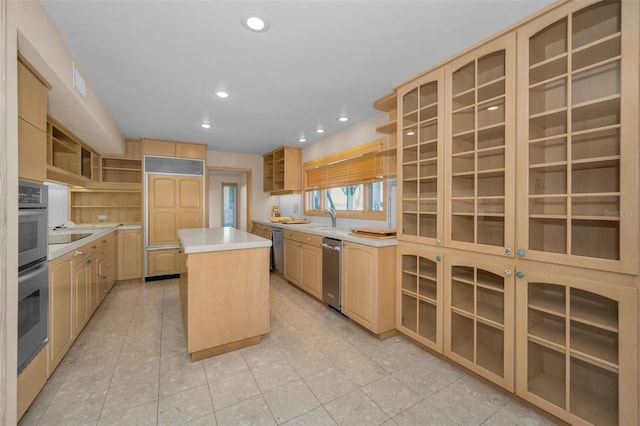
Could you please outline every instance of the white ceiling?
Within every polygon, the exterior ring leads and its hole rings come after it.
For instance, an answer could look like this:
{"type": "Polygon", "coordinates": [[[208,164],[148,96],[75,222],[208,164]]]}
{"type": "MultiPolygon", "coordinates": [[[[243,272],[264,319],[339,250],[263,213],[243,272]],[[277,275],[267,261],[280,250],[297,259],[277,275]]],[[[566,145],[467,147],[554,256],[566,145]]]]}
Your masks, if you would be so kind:
{"type": "Polygon", "coordinates": [[[395,85],[550,4],[548,0],[323,1],[113,1],[77,1],[43,0],[45,7],[124,136],[131,138],[146,137],[207,143],[210,150],[257,154],[265,153],[283,144],[296,145],[298,137],[307,136],[307,144],[378,113],[372,107],[373,100],[389,92],[395,85]],[[271,28],[265,33],[251,33],[240,24],[241,17],[250,13],[258,14],[270,22],[271,28]],[[223,100],[213,94],[221,88],[232,96],[223,100]],[[346,124],[336,120],[343,113],[351,118],[346,124]],[[209,121],[213,127],[207,130],[201,128],[202,121],[209,121]],[[314,132],[319,126],[327,131],[321,136],[314,132]]]}

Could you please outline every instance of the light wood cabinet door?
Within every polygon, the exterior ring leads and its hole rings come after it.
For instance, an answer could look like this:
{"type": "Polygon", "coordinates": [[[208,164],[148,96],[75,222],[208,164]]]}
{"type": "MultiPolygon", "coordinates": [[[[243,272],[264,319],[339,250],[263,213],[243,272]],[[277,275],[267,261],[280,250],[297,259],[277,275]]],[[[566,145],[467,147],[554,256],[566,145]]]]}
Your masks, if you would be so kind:
{"type": "Polygon", "coordinates": [[[264,155],[263,156],[263,192],[269,192],[273,195],[279,195],[296,193],[300,193],[302,189],[302,160],[301,149],[297,147],[284,146],[264,155]]]}
{"type": "Polygon", "coordinates": [[[74,341],[74,327],[73,314],[74,308],[73,277],[73,255],[70,253],[54,260],[49,263],[49,332],[48,355],[48,371],[50,375],[58,365],[74,341]]]}
{"type": "Polygon", "coordinates": [[[175,142],[162,140],[142,139],[143,149],[143,154],[146,155],[162,156],[167,157],[176,157],[176,151],[175,142]]]}
{"type": "Polygon", "coordinates": [[[516,381],[516,391],[518,395],[571,424],[607,424],[638,425],[638,366],[637,362],[638,324],[637,288],[614,284],[616,276],[601,272],[593,274],[593,279],[584,279],[573,276],[548,273],[532,267],[518,268],[517,306],[516,358],[518,362],[516,381]]]}
{"type": "Polygon", "coordinates": [[[47,156],[46,133],[19,117],[18,122],[18,174],[19,178],[43,183],[46,179],[47,163],[47,156]]]}
{"type": "Polygon", "coordinates": [[[102,295],[101,286],[102,278],[100,274],[101,269],[103,269],[106,257],[102,253],[101,249],[92,256],[89,271],[90,280],[89,283],[89,291],[88,304],[89,316],[90,318],[99,305],[102,300],[102,295]]]}
{"type": "Polygon", "coordinates": [[[18,376],[17,381],[16,397],[17,401],[17,419],[21,418],[35,399],[47,381],[47,347],[44,347],[34,358],[18,376]]]}
{"type": "Polygon", "coordinates": [[[148,250],[147,254],[148,276],[159,276],[164,275],[177,274],[181,272],[181,260],[182,248],[176,248],[174,249],[148,250]]]}
{"type": "Polygon", "coordinates": [[[518,93],[519,141],[523,147],[518,152],[518,255],[528,259],[634,274],[638,273],[639,208],[637,171],[639,130],[638,117],[640,71],[638,23],[640,19],[640,3],[636,1],[606,2],[581,1],[568,3],[522,27],[518,32],[518,70],[519,82],[518,93]]]}
{"type": "Polygon", "coordinates": [[[18,116],[35,127],[43,132],[47,130],[46,122],[47,118],[47,87],[22,63],[18,60],[18,116]]]}
{"type": "Polygon", "coordinates": [[[448,97],[446,105],[447,129],[445,141],[445,245],[456,248],[513,257],[515,238],[515,88],[516,79],[515,33],[511,32],[461,56],[447,65],[445,76],[445,91],[448,97]]]}
{"type": "Polygon", "coordinates": [[[118,245],[118,269],[117,280],[123,280],[138,279],[142,277],[142,236],[140,230],[124,230],[117,233],[118,245]]]}
{"type": "Polygon", "coordinates": [[[303,289],[314,296],[319,299],[323,299],[322,290],[322,248],[306,244],[301,244],[300,250],[301,274],[300,284],[303,289]]]}
{"type": "Polygon", "coordinates": [[[74,267],[74,333],[77,337],[87,322],[90,316],[90,305],[91,273],[93,259],[88,259],[74,267]]]}
{"type": "Polygon", "coordinates": [[[156,246],[179,244],[177,229],[194,228],[203,227],[203,179],[199,177],[190,177],[158,175],[150,175],[148,183],[148,206],[149,246],[156,246]]]}
{"type": "Polygon", "coordinates": [[[175,145],[175,156],[179,158],[184,158],[199,159],[206,160],[207,152],[207,145],[200,144],[186,143],[177,142],[175,145]]]}
{"type": "Polygon", "coordinates": [[[283,245],[283,249],[284,273],[284,277],[290,282],[296,285],[300,285],[300,251],[299,249],[300,243],[285,237],[283,245]]]}
{"type": "Polygon", "coordinates": [[[397,248],[397,261],[396,326],[400,331],[433,350],[443,353],[444,274],[443,257],[442,253],[433,248],[423,246],[419,247],[400,244],[397,248]]]}
{"type": "Polygon", "coordinates": [[[396,294],[395,277],[395,246],[382,247],[378,248],[350,242],[343,241],[342,252],[342,312],[350,318],[379,336],[385,338],[395,334],[395,311],[396,305],[395,298],[396,294]]]}
{"type": "Polygon", "coordinates": [[[513,265],[492,263],[495,259],[483,257],[480,261],[461,256],[449,255],[445,257],[445,273],[444,354],[448,357],[489,380],[510,391],[514,390],[514,278],[514,269],[513,265]]]}

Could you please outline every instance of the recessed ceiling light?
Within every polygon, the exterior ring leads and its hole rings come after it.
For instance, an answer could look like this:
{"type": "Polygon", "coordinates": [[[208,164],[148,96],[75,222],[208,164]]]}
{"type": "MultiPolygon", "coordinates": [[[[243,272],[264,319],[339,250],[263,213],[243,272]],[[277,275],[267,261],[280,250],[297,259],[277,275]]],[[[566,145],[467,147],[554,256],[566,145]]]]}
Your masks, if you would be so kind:
{"type": "Polygon", "coordinates": [[[241,21],[243,26],[249,30],[255,32],[264,32],[268,30],[270,26],[268,21],[266,19],[258,17],[254,15],[249,16],[244,16],[241,21]]]}
{"type": "Polygon", "coordinates": [[[316,133],[321,134],[325,132],[325,130],[321,128],[317,128],[319,129],[316,129],[316,133]]]}
{"type": "Polygon", "coordinates": [[[349,120],[349,117],[345,116],[340,116],[339,118],[338,116],[338,121],[343,122],[345,122],[349,120]]]}
{"type": "Polygon", "coordinates": [[[224,91],[217,91],[216,94],[219,98],[227,98],[229,97],[229,93],[224,91]]]}
{"type": "Polygon", "coordinates": [[[307,141],[307,139],[303,137],[300,137],[298,140],[298,142],[303,143],[307,141]]]}
{"type": "Polygon", "coordinates": [[[499,109],[499,107],[495,105],[493,106],[491,106],[486,109],[489,111],[494,111],[499,109]]]}
{"type": "Polygon", "coordinates": [[[406,133],[408,136],[412,136],[416,134],[415,133],[414,131],[410,131],[406,133]]]}
{"type": "Polygon", "coordinates": [[[201,126],[202,128],[207,129],[211,128],[211,125],[208,123],[202,123],[201,126]]]}

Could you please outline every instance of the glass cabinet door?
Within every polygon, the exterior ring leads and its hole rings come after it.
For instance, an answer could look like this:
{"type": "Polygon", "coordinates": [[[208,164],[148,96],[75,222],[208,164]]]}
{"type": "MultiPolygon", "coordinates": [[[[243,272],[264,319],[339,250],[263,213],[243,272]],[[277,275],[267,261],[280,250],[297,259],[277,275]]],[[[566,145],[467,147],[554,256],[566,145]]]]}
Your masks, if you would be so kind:
{"type": "Polygon", "coordinates": [[[490,264],[447,255],[445,262],[445,332],[444,351],[446,356],[510,391],[514,390],[514,359],[513,355],[514,341],[514,288],[513,267],[490,264]]]}
{"type": "Polygon", "coordinates": [[[515,84],[515,36],[510,34],[484,46],[470,54],[460,58],[447,67],[448,100],[447,111],[450,126],[446,144],[448,199],[447,209],[446,244],[453,247],[511,256],[514,239],[514,187],[513,172],[514,168],[515,116],[514,94],[515,84]]]}
{"type": "Polygon", "coordinates": [[[399,218],[398,235],[399,239],[440,244],[442,239],[442,181],[441,177],[443,152],[442,148],[443,134],[442,110],[443,106],[443,70],[437,70],[423,77],[398,91],[400,124],[399,161],[400,168],[398,175],[401,214],[399,218]]]}
{"type": "Polygon", "coordinates": [[[429,251],[403,246],[398,246],[398,269],[397,320],[397,328],[414,339],[434,350],[442,353],[442,322],[443,304],[442,255],[433,253],[429,251]]]}
{"type": "Polygon", "coordinates": [[[631,356],[637,343],[637,297],[635,288],[569,277],[519,270],[518,288],[523,290],[517,295],[518,329],[516,336],[516,358],[521,361],[516,382],[519,395],[572,424],[587,422],[598,425],[637,424],[637,394],[636,390],[637,368],[635,356],[631,356]]]}
{"type": "Polygon", "coordinates": [[[637,178],[633,177],[638,164],[637,145],[638,72],[631,64],[638,61],[637,36],[638,2],[602,1],[563,14],[556,14],[553,21],[523,28],[520,47],[520,74],[524,79],[520,106],[520,143],[518,155],[522,155],[518,208],[522,210],[519,220],[519,255],[544,260],[618,271],[637,272],[636,240],[638,236],[637,178]],[[629,18],[624,11],[625,7],[635,22],[636,31],[625,31],[629,18]],[[622,49],[632,41],[629,37],[635,37],[635,48],[622,49]],[[630,90],[624,89],[631,80],[630,90]],[[629,115],[633,109],[635,117],[629,115]]]}

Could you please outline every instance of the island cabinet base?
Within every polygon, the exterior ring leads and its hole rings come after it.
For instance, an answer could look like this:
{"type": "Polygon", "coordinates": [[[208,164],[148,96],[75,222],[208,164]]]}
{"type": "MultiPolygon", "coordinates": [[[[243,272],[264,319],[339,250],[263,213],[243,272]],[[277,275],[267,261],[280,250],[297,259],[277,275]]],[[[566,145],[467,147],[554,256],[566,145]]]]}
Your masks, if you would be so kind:
{"type": "Polygon", "coordinates": [[[187,337],[187,348],[194,361],[260,343],[260,336],[269,333],[269,247],[254,248],[192,253],[187,253],[186,270],[181,276],[180,289],[184,323],[187,337]]]}

